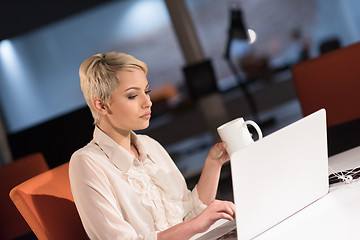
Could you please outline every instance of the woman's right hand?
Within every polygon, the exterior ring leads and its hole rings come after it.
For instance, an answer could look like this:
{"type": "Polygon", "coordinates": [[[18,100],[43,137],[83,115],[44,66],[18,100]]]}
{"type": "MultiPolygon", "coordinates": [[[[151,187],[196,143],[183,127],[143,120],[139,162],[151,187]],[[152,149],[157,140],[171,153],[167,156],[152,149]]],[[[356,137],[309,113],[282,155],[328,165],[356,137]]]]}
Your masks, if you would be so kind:
{"type": "Polygon", "coordinates": [[[198,228],[199,233],[204,232],[210,228],[210,226],[214,224],[217,220],[221,219],[234,220],[235,218],[235,206],[233,202],[227,201],[217,200],[215,199],[201,214],[194,219],[198,228]]]}
{"type": "Polygon", "coordinates": [[[194,218],[178,224],[166,230],[157,233],[157,239],[160,240],[166,239],[178,240],[182,240],[189,239],[195,235],[204,232],[210,228],[217,220],[222,219],[234,220],[235,216],[235,205],[231,202],[227,201],[215,200],[208,205],[208,206],[200,215],[194,218]]]}

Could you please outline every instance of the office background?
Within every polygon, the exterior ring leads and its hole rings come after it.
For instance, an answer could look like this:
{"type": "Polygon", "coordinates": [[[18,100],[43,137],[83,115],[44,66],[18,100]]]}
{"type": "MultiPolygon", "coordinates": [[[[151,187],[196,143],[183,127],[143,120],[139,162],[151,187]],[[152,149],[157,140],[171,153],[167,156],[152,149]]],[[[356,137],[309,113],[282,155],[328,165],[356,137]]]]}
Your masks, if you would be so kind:
{"type": "MultiPolygon", "coordinates": [[[[3,124],[2,135],[7,135],[13,159],[37,150],[44,152],[46,157],[51,160],[50,166],[55,166],[67,160],[71,152],[91,139],[91,119],[79,86],[78,69],[82,61],[89,56],[99,52],[118,51],[129,53],[146,62],[149,67],[148,78],[153,89],[160,88],[165,85],[172,85],[179,89],[178,102],[184,98],[184,77],[182,72],[185,62],[178,44],[165,3],[161,0],[124,0],[120,1],[107,1],[20,34],[0,41],[0,107],[3,124]]],[[[205,0],[184,0],[187,6],[200,42],[207,58],[212,60],[218,84],[224,90],[235,85],[232,74],[223,57],[229,23],[229,11],[232,5],[239,5],[243,11],[245,25],[256,32],[257,39],[250,47],[254,53],[267,56],[271,64],[275,66],[292,62],[300,47],[299,42],[292,40],[291,33],[295,30],[300,30],[303,38],[309,39],[311,46],[310,53],[312,58],[319,55],[319,44],[324,40],[335,37],[339,39],[343,47],[360,40],[360,14],[356,12],[360,5],[356,0],[335,1],[321,0],[257,0],[227,1],[205,0]]],[[[10,20],[1,24],[11,25],[10,20]]]]}

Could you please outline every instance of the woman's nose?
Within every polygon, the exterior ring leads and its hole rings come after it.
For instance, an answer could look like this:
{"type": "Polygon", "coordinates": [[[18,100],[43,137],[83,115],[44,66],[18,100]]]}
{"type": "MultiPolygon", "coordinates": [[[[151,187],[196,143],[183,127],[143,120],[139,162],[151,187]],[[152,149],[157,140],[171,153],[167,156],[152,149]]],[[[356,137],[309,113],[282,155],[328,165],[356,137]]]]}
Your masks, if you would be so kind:
{"type": "Polygon", "coordinates": [[[152,102],[150,96],[151,95],[146,95],[144,100],[143,107],[146,108],[150,108],[152,106],[152,102]]]}

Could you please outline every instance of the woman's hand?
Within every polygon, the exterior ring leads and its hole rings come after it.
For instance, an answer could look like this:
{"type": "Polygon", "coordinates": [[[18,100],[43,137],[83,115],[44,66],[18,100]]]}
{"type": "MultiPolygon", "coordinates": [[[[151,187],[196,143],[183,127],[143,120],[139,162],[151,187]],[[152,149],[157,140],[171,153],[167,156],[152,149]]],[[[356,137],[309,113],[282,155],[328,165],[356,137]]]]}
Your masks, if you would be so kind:
{"type": "Polygon", "coordinates": [[[210,228],[217,220],[222,219],[226,219],[231,220],[235,219],[235,206],[232,202],[226,201],[214,200],[200,215],[192,219],[185,221],[167,229],[163,231],[157,233],[157,240],[165,240],[169,239],[176,240],[185,240],[189,239],[195,235],[204,232],[210,228]]]}
{"type": "Polygon", "coordinates": [[[220,219],[234,220],[235,218],[235,206],[232,202],[228,201],[214,200],[203,212],[203,213],[198,216],[193,220],[196,221],[196,225],[198,228],[199,233],[203,232],[209,229],[211,225],[212,225],[217,221],[220,219]]]}
{"type": "Polygon", "coordinates": [[[216,161],[218,163],[222,166],[225,162],[229,161],[230,159],[229,155],[226,150],[226,143],[221,141],[220,141],[211,148],[210,150],[207,158],[210,160],[216,161]]]}

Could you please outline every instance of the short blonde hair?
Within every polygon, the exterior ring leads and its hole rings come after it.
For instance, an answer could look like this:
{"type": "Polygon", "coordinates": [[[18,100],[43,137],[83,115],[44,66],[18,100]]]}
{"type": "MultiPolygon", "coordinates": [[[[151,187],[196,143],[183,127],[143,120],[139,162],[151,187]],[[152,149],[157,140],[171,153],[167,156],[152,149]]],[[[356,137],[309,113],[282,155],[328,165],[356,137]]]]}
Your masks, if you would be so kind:
{"type": "Polygon", "coordinates": [[[99,123],[100,116],[95,109],[91,101],[95,98],[100,98],[104,103],[108,103],[112,93],[118,86],[121,80],[118,77],[117,73],[122,70],[130,70],[135,68],[140,69],[147,75],[147,67],[145,63],[128,54],[116,52],[110,52],[105,54],[96,54],[86,59],[80,66],[79,71],[81,89],[94,119],[94,124],[99,123]]]}

